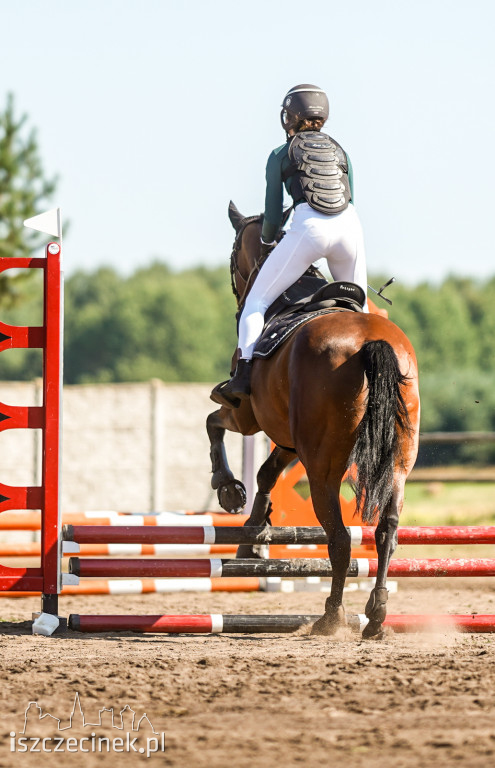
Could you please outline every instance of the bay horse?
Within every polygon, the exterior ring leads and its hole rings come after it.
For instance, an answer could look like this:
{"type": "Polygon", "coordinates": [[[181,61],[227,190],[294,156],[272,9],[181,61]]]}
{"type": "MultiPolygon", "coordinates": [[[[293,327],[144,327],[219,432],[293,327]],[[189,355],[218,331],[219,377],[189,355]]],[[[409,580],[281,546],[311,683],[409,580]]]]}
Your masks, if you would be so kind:
{"type": "MultiPolygon", "coordinates": [[[[346,623],[342,599],[351,550],[350,537],[342,521],[340,495],[341,480],[351,467],[357,506],[365,523],[377,522],[375,538],[378,557],[377,580],[365,608],[368,623],[362,633],[364,638],[382,638],[388,593],[386,581],[390,559],[397,545],[397,527],[403,504],[405,481],[415,462],[418,448],[420,406],[417,363],[413,347],[404,333],[388,319],[378,314],[342,311],[317,316],[298,328],[269,359],[255,359],[253,363],[250,400],[242,401],[238,409],[223,406],[208,416],[207,430],[211,445],[212,487],[217,491],[220,504],[226,511],[240,512],[246,501],[244,486],[234,476],[228,465],[224,444],[225,429],[249,436],[263,430],[276,446],[257,474],[257,491],[247,525],[267,525],[270,511],[270,493],[282,471],[298,457],[307,472],[313,506],[318,520],[328,536],[328,551],[332,569],[331,592],[325,603],[325,613],[312,626],[312,634],[332,634],[346,623]]],[[[259,269],[262,216],[244,218],[231,202],[228,215],[236,231],[231,261],[232,287],[240,309],[259,269]]],[[[240,545],[237,557],[256,557],[252,547],[240,545]]]]}

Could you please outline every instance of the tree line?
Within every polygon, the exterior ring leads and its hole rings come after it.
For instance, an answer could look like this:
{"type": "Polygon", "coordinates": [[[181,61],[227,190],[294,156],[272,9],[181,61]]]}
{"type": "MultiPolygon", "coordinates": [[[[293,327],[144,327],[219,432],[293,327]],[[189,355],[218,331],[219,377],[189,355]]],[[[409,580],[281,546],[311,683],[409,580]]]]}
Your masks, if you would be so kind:
{"type": "MultiPolygon", "coordinates": [[[[91,272],[76,272],[65,281],[65,380],[67,384],[142,381],[155,377],[167,382],[215,382],[227,378],[236,344],[235,301],[231,291],[228,267],[200,268],[177,271],[157,261],[125,278],[109,267],[91,272]]],[[[471,279],[450,277],[437,286],[425,282],[415,286],[396,284],[387,291],[393,303],[388,316],[410,337],[418,356],[423,407],[422,431],[495,430],[495,389],[492,384],[495,365],[495,278],[483,283],[471,279]]],[[[20,350],[0,356],[0,379],[28,380],[40,374],[40,356],[37,350],[20,350]]],[[[1,311],[3,321],[26,325],[41,318],[41,286],[32,280],[24,302],[1,311]]],[[[378,276],[372,283],[381,284],[378,276]]]]}

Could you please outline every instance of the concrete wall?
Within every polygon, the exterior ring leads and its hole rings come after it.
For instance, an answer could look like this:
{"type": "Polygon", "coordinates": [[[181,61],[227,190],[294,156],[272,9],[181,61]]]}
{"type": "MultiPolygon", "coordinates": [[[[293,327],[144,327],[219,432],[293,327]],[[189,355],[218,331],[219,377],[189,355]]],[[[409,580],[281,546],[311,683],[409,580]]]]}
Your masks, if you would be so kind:
{"type": "MultiPolygon", "coordinates": [[[[209,399],[211,384],[166,384],[155,380],[148,383],[68,386],[64,388],[62,509],[66,511],[93,510],[148,511],[183,509],[219,509],[216,495],[210,488],[209,443],[205,427],[206,416],[217,407],[209,399]]],[[[0,481],[12,485],[38,485],[40,481],[41,436],[38,430],[10,430],[0,433],[0,481]]],[[[27,383],[0,382],[0,401],[14,405],[35,405],[41,402],[40,382],[27,383]]],[[[229,462],[236,477],[242,477],[242,437],[228,433],[226,439],[229,462]]],[[[266,449],[264,441],[260,435],[257,451],[262,459],[266,449]]]]}

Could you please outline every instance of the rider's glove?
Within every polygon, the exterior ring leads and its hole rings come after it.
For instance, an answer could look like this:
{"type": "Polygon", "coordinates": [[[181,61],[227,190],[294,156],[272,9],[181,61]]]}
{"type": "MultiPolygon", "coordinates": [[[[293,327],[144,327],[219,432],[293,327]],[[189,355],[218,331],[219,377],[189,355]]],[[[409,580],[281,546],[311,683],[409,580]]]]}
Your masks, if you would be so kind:
{"type": "Polygon", "coordinates": [[[261,258],[264,259],[268,256],[277,244],[277,241],[273,241],[269,243],[266,243],[262,238],[260,239],[261,243],[261,249],[260,247],[261,258]]]}

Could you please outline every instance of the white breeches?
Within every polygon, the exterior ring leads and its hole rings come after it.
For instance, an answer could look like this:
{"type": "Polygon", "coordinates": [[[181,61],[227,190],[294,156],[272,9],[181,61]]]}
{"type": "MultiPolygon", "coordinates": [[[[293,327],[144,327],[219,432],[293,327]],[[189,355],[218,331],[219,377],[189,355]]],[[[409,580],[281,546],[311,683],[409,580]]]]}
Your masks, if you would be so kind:
{"type": "MultiPolygon", "coordinates": [[[[239,323],[239,345],[242,358],[251,359],[256,344],[263,330],[265,312],[275,299],[301,277],[313,262],[325,257],[330,272],[334,280],[350,281],[359,285],[367,294],[367,277],[363,236],[360,221],[352,204],[339,214],[329,216],[318,212],[306,203],[301,203],[296,207],[289,230],[265,261],[247,297],[239,323]]],[[[368,311],[367,302],[363,311],[368,311]]]]}

